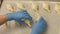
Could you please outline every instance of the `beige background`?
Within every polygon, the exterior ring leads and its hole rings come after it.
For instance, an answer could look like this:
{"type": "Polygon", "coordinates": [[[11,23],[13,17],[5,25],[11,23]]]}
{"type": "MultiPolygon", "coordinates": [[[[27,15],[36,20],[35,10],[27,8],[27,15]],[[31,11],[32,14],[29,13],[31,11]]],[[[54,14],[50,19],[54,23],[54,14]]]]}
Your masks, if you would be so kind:
{"type": "MultiPolygon", "coordinates": [[[[55,6],[55,3],[57,3],[57,2],[49,2],[49,4],[51,8],[51,13],[49,13],[42,8],[42,1],[40,1],[39,2],[37,1],[37,3],[39,6],[40,7],[39,13],[40,13],[40,16],[43,16],[45,20],[47,21],[48,27],[46,31],[44,34],[60,34],[60,15],[59,15],[55,12],[54,7],[55,6]]],[[[14,25],[12,24],[12,27],[11,24],[13,21],[10,21],[8,22],[8,27],[6,28],[6,26],[5,25],[0,26],[0,34],[29,34],[31,30],[30,28],[26,26],[26,27],[24,26],[24,27],[21,27],[22,26],[18,27],[18,25],[14,25]]],[[[27,1],[23,2],[27,10],[27,9],[29,14],[32,16],[34,21],[36,20],[36,17],[34,17],[35,15],[34,11],[31,9],[31,2],[30,1],[27,2],[27,1]]],[[[16,5],[15,4],[17,1],[4,1],[1,9],[0,14],[4,14],[10,12],[6,9],[6,6],[5,6],[7,3],[10,3],[13,4],[16,9],[16,5]]],[[[19,2],[22,2],[22,1],[19,1],[19,2]]],[[[59,3],[59,2],[58,2],[59,3]]]]}

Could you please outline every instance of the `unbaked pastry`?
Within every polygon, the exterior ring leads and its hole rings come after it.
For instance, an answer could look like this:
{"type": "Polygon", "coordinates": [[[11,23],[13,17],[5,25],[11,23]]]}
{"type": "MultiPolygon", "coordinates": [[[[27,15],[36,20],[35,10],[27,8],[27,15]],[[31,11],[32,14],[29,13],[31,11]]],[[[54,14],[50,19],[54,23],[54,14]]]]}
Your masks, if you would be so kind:
{"type": "Polygon", "coordinates": [[[32,3],[32,8],[35,12],[36,15],[34,16],[38,19],[37,20],[40,18],[39,11],[39,7],[36,3],[32,3]]]}
{"type": "Polygon", "coordinates": [[[48,3],[47,2],[43,2],[43,9],[44,9],[50,13],[50,7],[48,3]]]}
{"type": "Polygon", "coordinates": [[[18,3],[18,1],[16,4],[18,9],[20,10],[25,9],[24,5],[22,3],[18,3]]]}
{"type": "Polygon", "coordinates": [[[60,15],[60,4],[56,4],[55,7],[55,9],[56,13],[60,15]]]}
{"type": "Polygon", "coordinates": [[[6,6],[8,10],[13,12],[14,10],[12,4],[6,4],[6,6]]]}

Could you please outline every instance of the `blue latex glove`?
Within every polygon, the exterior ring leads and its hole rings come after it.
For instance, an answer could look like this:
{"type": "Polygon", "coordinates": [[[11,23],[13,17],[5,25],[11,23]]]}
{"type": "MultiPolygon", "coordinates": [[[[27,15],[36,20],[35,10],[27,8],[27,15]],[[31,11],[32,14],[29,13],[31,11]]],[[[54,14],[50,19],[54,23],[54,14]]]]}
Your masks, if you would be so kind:
{"type": "Polygon", "coordinates": [[[42,32],[46,29],[47,25],[46,22],[42,16],[39,20],[34,23],[32,27],[32,31],[31,34],[42,34],[42,32]]]}
{"type": "Polygon", "coordinates": [[[32,19],[32,18],[28,13],[26,10],[20,10],[22,11],[18,11],[14,13],[9,13],[8,12],[7,17],[10,22],[10,20],[14,20],[20,23],[24,23],[24,20],[22,19],[27,19],[31,21],[32,19]]]}

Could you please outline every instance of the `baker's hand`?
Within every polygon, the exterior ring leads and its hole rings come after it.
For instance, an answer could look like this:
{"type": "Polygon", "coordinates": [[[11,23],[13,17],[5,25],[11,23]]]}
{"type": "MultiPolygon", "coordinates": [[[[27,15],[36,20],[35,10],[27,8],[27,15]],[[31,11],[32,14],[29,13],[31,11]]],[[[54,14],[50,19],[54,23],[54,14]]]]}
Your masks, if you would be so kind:
{"type": "Polygon", "coordinates": [[[7,17],[10,22],[10,20],[14,20],[20,23],[24,23],[24,19],[27,19],[31,21],[32,19],[32,18],[28,13],[26,10],[20,10],[22,11],[18,11],[14,13],[9,13],[8,12],[7,17]]]}
{"type": "Polygon", "coordinates": [[[42,16],[39,20],[34,23],[32,27],[32,30],[31,34],[40,34],[45,30],[47,26],[46,22],[42,16]]]}

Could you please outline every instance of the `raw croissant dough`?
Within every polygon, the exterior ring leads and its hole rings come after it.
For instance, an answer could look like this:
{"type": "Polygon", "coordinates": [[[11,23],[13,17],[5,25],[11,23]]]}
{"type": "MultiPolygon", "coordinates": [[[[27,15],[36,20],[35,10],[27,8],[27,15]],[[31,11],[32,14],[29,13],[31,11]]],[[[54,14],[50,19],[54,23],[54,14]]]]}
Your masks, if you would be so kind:
{"type": "Polygon", "coordinates": [[[36,16],[37,20],[40,18],[39,11],[39,7],[36,3],[32,3],[32,8],[35,12],[36,13],[35,18],[36,16]]]}
{"type": "Polygon", "coordinates": [[[55,9],[56,13],[60,15],[60,4],[56,4],[55,7],[55,9]]]}
{"type": "Polygon", "coordinates": [[[50,13],[50,7],[48,3],[47,2],[43,2],[43,9],[44,9],[50,13]]]}
{"type": "Polygon", "coordinates": [[[34,10],[38,10],[38,5],[36,3],[32,3],[32,9],[34,10]]]}
{"type": "Polygon", "coordinates": [[[25,7],[22,3],[18,3],[18,1],[16,4],[19,10],[25,9],[25,7]]]}
{"type": "Polygon", "coordinates": [[[6,4],[6,8],[10,11],[14,11],[14,9],[12,5],[13,4],[6,4]]]}

